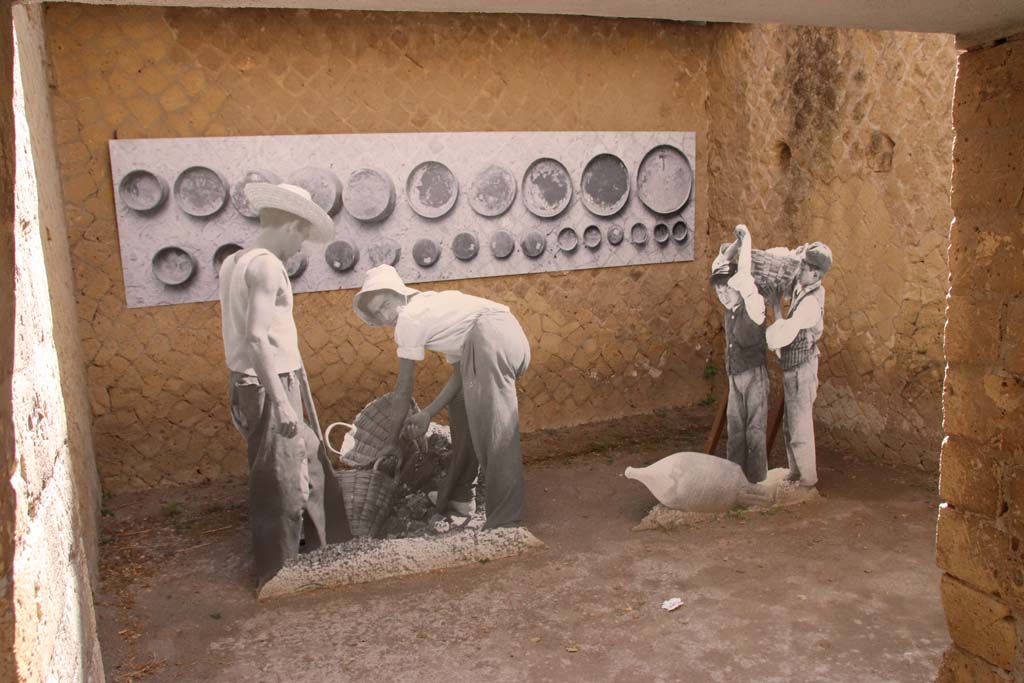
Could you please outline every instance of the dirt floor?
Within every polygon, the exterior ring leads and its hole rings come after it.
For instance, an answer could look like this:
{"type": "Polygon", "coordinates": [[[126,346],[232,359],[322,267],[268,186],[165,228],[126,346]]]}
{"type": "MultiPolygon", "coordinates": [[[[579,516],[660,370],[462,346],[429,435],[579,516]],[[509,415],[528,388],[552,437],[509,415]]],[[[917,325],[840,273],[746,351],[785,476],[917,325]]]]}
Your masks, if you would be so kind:
{"type": "MultiPolygon", "coordinates": [[[[631,531],[656,502],[641,484],[622,477],[625,466],[644,466],[673,451],[700,450],[712,415],[709,408],[528,435],[525,440],[529,527],[548,547],[515,559],[256,603],[251,571],[244,482],[234,481],[105,500],[99,626],[108,681],[184,682],[485,681],[932,681],[949,640],[938,593],[939,572],[934,561],[934,532],[938,501],[933,475],[864,465],[841,452],[819,452],[820,500],[769,513],[735,512],[709,522],[669,532],[631,531]],[[684,606],[667,613],[660,604],[671,597],[681,597],[684,606]]],[[[784,453],[776,446],[769,466],[784,465],[784,453]]]]}

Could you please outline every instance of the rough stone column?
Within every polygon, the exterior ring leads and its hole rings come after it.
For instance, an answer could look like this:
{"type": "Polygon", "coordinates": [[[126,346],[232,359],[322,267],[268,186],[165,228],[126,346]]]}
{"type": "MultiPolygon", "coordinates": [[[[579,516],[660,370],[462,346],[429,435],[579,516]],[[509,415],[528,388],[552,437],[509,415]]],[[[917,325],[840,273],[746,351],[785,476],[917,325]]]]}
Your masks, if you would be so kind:
{"type": "Polygon", "coordinates": [[[14,35],[13,75],[10,102],[11,124],[3,127],[13,135],[13,192],[5,191],[14,214],[3,221],[5,231],[11,233],[4,249],[4,277],[14,271],[5,294],[13,307],[13,324],[4,324],[4,364],[12,348],[9,381],[2,424],[9,427],[3,450],[6,468],[0,500],[14,509],[2,508],[3,540],[5,577],[0,589],[11,593],[3,602],[14,610],[11,642],[14,668],[0,676],[1,681],[103,681],[92,596],[98,550],[99,489],[92,442],[61,187],[55,151],[41,5],[15,5],[8,16],[6,32],[14,35]]]}
{"type": "Polygon", "coordinates": [[[945,336],[946,372],[943,403],[945,436],[941,457],[940,490],[942,498],[937,533],[937,560],[944,573],[941,590],[953,645],[948,649],[940,676],[943,681],[1024,681],[1024,454],[1024,166],[1024,34],[999,43],[970,50],[959,55],[954,106],[955,137],[952,200],[955,217],[950,232],[950,288],[945,336]]]}
{"type": "Polygon", "coordinates": [[[12,406],[12,386],[14,331],[14,301],[10,294],[14,289],[13,229],[14,182],[13,83],[13,53],[12,16],[9,3],[0,3],[0,125],[0,469],[0,551],[0,681],[15,680],[14,656],[13,567],[15,516],[15,502],[10,480],[15,461],[12,406]]]}

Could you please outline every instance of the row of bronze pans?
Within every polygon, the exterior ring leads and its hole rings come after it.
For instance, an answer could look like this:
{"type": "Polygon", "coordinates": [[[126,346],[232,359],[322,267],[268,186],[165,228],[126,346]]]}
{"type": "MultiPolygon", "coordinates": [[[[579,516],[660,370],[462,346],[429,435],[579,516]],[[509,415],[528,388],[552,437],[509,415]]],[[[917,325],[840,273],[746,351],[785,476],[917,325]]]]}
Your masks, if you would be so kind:
{"type": "MultiPolygon", "coordinates": [[[[166,286],[177,287],[188,285],[197,269],[197,262],[193,255],[181,247],[169,246],[158,250],[152,259],[152,269],[155,277],[166,286]]],[[[620,225],[611,225],[604,234],[597,225],[589,225],[582,232],[582,237],[573,227],[564,227],[557,233],[556,242],[559,252],[573,253],[581,246],[592,251],[599,250],[605,241],[612,246],[619,246],[627,236],[620,225]]],[[[360,260],[360,248],[348,240],[342,239],[331,243],[325,248],[324,257],[328,267],[340,273],[349,272],[360,260]]],[[[678,220],[671,224],[659,222],[653,226],[653,241],[663,248],[673,241],[681,245],[689,239],[690,230],[685,221],[678,220]]],[[[389,238],[372,244],[367,250],[371,265],[396,265],[401,258],[401,245],[389,238]]],[[[441,259],[441,246],[433,239],[423,238],[416,241],[412,248],[412,259],[421,268],[431,268],[441,259]]],[[[481,252],[478,237],[470,232],[462,232],[454,237],[450,248],[458,261],[472,261],[481,252]]],[[[491,235],[490,250],[493,257],[500,260],[510,257],[516,248],[516,237],[508,231],[498,230],[491,235]]],[[[529,231],[518,243],[524,254],[531,259],[539,258],[547,249],[547,237],[538,231],[529,231]]],[[[649,232],[646,224],[638,222],[629,227],[629,242],[640,249],[649,242],[649,232]]],[[[284,264],[289,276],[293,280],[301,276],[308,264],[307,255],[300,253],[284,264]]],[[[224,259],[243,248],[235,243],[227,243],[217,248],[212,259],[214,270],[218,274],[224,259]]]]}
{"type": "MultiPolygon", "coordinates": [[[[282,182],[276,174],[263,170],[251,170],[232,186],[214,169],[194,165],[178,174],[173,186],[174,201],[186,214],[201,218],[215,215],[231,202],[239,214],[251,219],[259,216],[245,198],[244,185],[253,182],[282,182]]],[[[685,154],[672,145],[658,145],[647,152],[637,171],[635,183],[638,199],[655,214],[669,215],[678,212],[689,201],[694,175],[685,154]]],[[[580,200],[590,213],[602,217],[612,217],[624,208],[630,196],[630,174],[624,162],[612,153],[600,153],[589,160],[580,177],[580,200]]],[[[540,218],[555,218],[571,204],[574,187],[567,167],[554,158],[539,158],[530,164],[522,179],[522,202],[531,213],[540,218]]],[[[459,195],[459,182],[449,168],[439,161],[424,161],[410,171],[406,184],[406,198],[412,210],[427,219],[441,218],[451,210],[459,195]]],[[[354,219],[369,223],[381,222],[391,215],[395,205],[395,188],[388,174],[372,168],[362,168],[352,172],[346,185],[344,207],[354,219]]],[[[514,202],[518,189],[514,175],[504,166],[490,165],[478,173],[469,187],[468,202],[476,213],[487,218],[504,214],[514,202]]],[[[119,182],[119,195],[126,206],[142,214],[156,211],[168,198],[168,185],[161,177],[140,168],[127,173],[119,182]]],[[[342,183],[332,171],[309,166],[290,175],[285,182],[305,188],[320,207],[333,217],[342,209],[342,183]]]]}

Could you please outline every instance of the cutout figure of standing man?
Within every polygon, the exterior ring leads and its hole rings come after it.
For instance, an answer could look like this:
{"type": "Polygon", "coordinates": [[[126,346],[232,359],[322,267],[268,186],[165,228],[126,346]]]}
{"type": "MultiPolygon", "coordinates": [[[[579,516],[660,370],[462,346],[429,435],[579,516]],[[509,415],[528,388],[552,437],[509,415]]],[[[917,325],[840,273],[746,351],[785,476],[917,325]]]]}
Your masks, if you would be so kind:
{"type": "Polygon", "coordinates": [[[486,529],[520,524],[525,500],[516,382],[530,364],[530,347],[522,328],[507,306],[456,291],[424,292],[407,287],[393,266],[381,265],[369,270],[362,288],[353,301],[354,311],[367,325],[395,327],[399,371],[391,405],[391,441],[396,450],[401,430],[406,427],[413,438],[424,435],[432,417],[447,405],[452,436],[452,458],[447,475],[434,501],[441,513],[452,510],[464,516],[474,511],[473,482],[481,469],[486,479],[486,529]],[[450,378],[436,398],[424,409],[406,419],[414,384],[416,362],[425,358],[425,349],[443,353],[453,369],[450,378]]]}
{"type": "Polygon", "coordinates": [[[782,370],[785,401],[784,432],[790,476],[789,480],[807,488],[815,486],[817,482],[813,411],[818,385],[817,371],[819,354],[817,343],[823,332],[825,293],[821,280],[832,266],[832,254],[828,246],[820,242],[813,242],[790,253],[801,260],[801,267],[794,286],[787,315],[782,319],[777,319],[766,330],[767,347],[778,353],[782,370]]]}
{"type": "Polygon", "coordinates": [[[294,294],[283,262],[299,252],[304,241],[328,242],[334,232],[333,222],[303,188],[285,184],[252,183],[245,187],[246,197],[259,212],[261,228],[255,246],[228,256],[218,274],[225,356],[230,373],[229,395],[233,423],[246,440],[248,452],[250,514],[256,570],[260,587],[276,574],[287,559],[296,555],[304,532],[306,550],[351,538],[343,504],[322,445],[322,437],[298,346],[298,337],[292,311],[294,294]]]}
{"type": "Polygon", "coordinates": [[[766,364],[765,315],[765,302],[751,275],[751,236],[745,224],[735,227],[737,242],[722,251],[712,264],[711,284],[725,309],[726,368],[729,381],[727,408],[727,458],[741,467],[749,483],[763,482],[767,475],[766,435],[769,381],[766,364]],[[737,244],[739,248],[738,263],[730,261],[737,244]]]}

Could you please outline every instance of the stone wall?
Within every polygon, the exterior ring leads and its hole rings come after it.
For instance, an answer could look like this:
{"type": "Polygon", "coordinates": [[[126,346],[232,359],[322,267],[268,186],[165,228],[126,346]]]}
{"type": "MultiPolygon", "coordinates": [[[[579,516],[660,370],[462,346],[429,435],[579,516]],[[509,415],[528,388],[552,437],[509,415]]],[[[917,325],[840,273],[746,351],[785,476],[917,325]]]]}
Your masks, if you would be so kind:
{"type": "Polygon", "coordinates": [[[747,223],[758,245],[796,245],[817,239],[828,243],[836,261],[823,283],[827,292],[818,402],[815,407],[819,442],[874,459],[936,469],[941,435],[942,334],[944,317],[947,234],[952,215],[947,202],[952,133],[950,113],[956,53],[950,36],[773,26],[737,26],[720,32],[712,52],[709,172],[708,242],[729,241],[734,224],[747,223]]]}
{"type": "MultiPolygon", "coordinates": [[[[47,32],[53,60],[54,108],[98,456],[105,488],[114,491],[212,478],[244,469],[240,439],[228,422],[218,304],[128,310],[125,306],[107,151],[109,138],[412,131],[532,130],[696,130],[699,146],[707,139],[707,57],[714,30],[668,22],[530,16],[393,14],[259,10],[153,9],[54,5],[47,7],[47,32]]],[[[708,393],[702,373],[711,329],[705,280],[706,253],[692,263],[470,280],[442,285],[508,303],[520,318],[534,351],[530,370],[519,383],[524,429],[560,426],[695,403],[708,393]]],[[[350,310],[353,291],[301,294],[295,301],[303,352],[322,420],[351,419],[366,402],[393,386],[397,365],[388,331],[364,327],[350,310]]],[[[416,396],[428,401],[446,379],[443,361],[432,357],[419,371],[416,396]]],[[[705,224],[707,174],[704,159],[697,155],[697,224],[705,224]]]]}
{"type": "Polygon", "coordinates": [[[95,466],[68,245],[46,80],[42,9],[38,6],[18,6],[12,11],[17,44],[13,98],[15,162],[13,253],[14,267],[13,298],[15,312],[11,401],[14,457],[2,482],[12,490],[3,499],[14,503],[13,584],[4,584],[4,591],[13,590],[15,624],[13,648],[17,669],[16,676],[2,676],[3,680],[103,681],[103,671],[96,634],[92,595],[98,552],[99,483],[95,466]]]}
{"type": "Polygon", "coordinates": [[[1024,476],[1024,337],[1024,141],[1024,34],[1002,43],[966,51],[959,56],[954,109],[955,140],[952,199],[955,218],[950,237],[950,285],[945,343],[947,365],[943,401],[945,438],[942,445],[940,491],[945,502],[940,509],[937,540],[938,564],[943,569],[942,594],[953,645],[946,653],[942,681],[1024,681],[1024,476]]]}
{"type": "MultiPolygon", "coordinates": [[[[764,243],[794,243],[817,237],[832,242],[838,263],[831,277],[818,420],[831,428],[822,437],[871,457],[934,468],[939,439],[940,343],[948,209],[949,105],[954,58],[951,38],[897,34],[541,16],[390,14],[264,10],[218,10],[98,7],[62,4],[47,7],[47,33],[53,61],[54,111],[97,451],[105,488],[116,491],[200,480],[243,471],[240,442],[227,420],[218,305],[125,309],[107,152],[109,138],[407,131],[514,130],[695,130],[697,134],[697,252],[693,263],[473,280],[444,284],[509,303],[523,322],[535,353],[531,368],[520,384],[523,429],[556,427],[696,403],[716,385],[703,378],[708,361],[721,367],[720,310],[705,284],[710,257],[735,222],[746,221],[764,243]]],[[[394,382],[395,364],[388,332],[362,327],[350,311],[352,291],[299,295],[295,305],[302,346],[323,420],[346,419],[394,382]]],[[[417,397],[429,399],[444,381],[443,362],[433,358],[419,371],[417,397]]]]}
{"type": "MultiPolygon", "coordinates": [[[[16,665],[14,655],[15,625],[13,586],[13,571],[15,547],[16,503],[10,480],[16,465],[14,445],[14,418],[12,408],[12,380],[14,361],[14,298],[0,295],[0,468],[0,583],[0,681],[16,680],[16,665]]],[[[5,30],[0,33],[0,69],[4,75],[0,79],[0,291],[14,292],[14,195],[15,183],[13,91],[13,31],[5,30]]],[[[9,3],[0,3],[0,26],[12,27],[12,15],[9,3]]]]}

